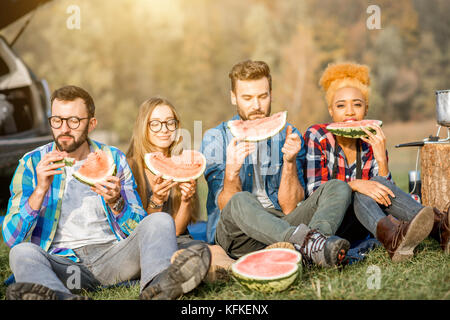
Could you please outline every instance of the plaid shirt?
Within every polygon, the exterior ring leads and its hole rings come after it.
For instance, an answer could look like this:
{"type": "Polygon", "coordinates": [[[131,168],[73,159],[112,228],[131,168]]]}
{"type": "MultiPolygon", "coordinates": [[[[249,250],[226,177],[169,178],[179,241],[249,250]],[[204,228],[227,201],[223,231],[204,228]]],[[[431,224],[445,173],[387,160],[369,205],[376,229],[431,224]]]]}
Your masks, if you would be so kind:
{"type": "MultiPolygon", "coordinates": [[[[3,235],[4,241],[10,248],[22,242],[33,242],[50,253],[66,257],[76,262],[80,261],[73,250],[65,248],[55,248],[51,246],[58,225],[61,209],[62,198],[64,193],[65,181],[65,173],[55,175],[52,184],[44,198],[41,208],[35,211],[29,205],[28,200],[37,185],[36,167],[44,155],[56,149],[53,141],[26,154],[20,160],[10,186],[11,196],[9,200],[7,211],[3,224],[3,235]]],[[[109,154],[114,160],[118,176],[121,180],[121,194],[126,203],[123,210],[116,216],[106,204],[102,196],[101,200],[111,229],[119,241],[127,237],[134,229],[146,214],[142,207],[141,201],[137,192],[135,182],[125,156],[121,151],[114,147],[107,146],[88,139],[88,141],[93,150],[101,149],[109,154]]]]}
{"type": "MultiPolygon", "coordinates": [[[[307,147],[305,172],[307,177],[307,193],[309,197],[320,185],[332,179],[333,169],[335,161],[334,151],[336,143],[335,136],[326,129],[327,124],[317,124],[308,128],[304,135],[305,144],[307,147]]],[[[378,175],[378,164],[374,157],[372,147],[368,144],[361,140],[361,148],[362,180],[369,180],[373,177],[378,175]]],[[[341,147],[337,144],[338,152],[338,162],[336,178],[343,181],[348,182],[356,179],[356,161],[350,165],[348,164],[344,153],[341,147]]],[[[386,179],[393,180],[390,171],[386,177],[386,179]]]]}

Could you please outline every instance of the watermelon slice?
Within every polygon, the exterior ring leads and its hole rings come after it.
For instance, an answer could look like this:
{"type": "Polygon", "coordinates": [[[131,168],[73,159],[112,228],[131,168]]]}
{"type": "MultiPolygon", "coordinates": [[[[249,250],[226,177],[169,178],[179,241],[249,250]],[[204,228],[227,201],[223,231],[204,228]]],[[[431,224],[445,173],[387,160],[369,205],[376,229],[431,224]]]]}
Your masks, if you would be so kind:
{"type": "Polygon", "coordinates": [[[107,153],[99,149],[94,152],[90,153],[84,163],[77,171],[72,174],[74,178],[85,184],[92,186],[99,182],[104,181],[106,177],[115,175],[116,171],[116,167],[113,159],[107,155],[107,153]]]}
{"type": "Polygon", "coordinates": [[[201,176],[205,170],[206,166],[206,160],[203,154],[195,150],[184,150],[181,155],[176,156],[166,157],[162,152],[157,152],[147,153],[144,158],[145,163],[148,168],[153,174],[157,175],[161,174],[163,179],[172,179],[176,182],[184,182],[192,180],[195,180],[201,176]]]}
{"type": "Polygon", "coordinates": [[[75,161],[75,159],[70,157],[66,157],[61,160],[59,160],[52,163],[56,164],[63,163],[66,165],[64,166],[70,166],[70,167],[74,165],[75,161]]]}
{"type": "Polygon", "coordinates": [[[230,120],[227,124],[233,136],[245,141],[255,142],[267,139],[279,133],[284,127],[286,123],[287,119],[287,111],[283,111],[274,114],[272,116],[259,119],[251,120],[230,120]]]}
{"type": "Polygon", "coordinates": [[[368,127],[368,125],[373,124],[377,125],[382,126],[382,121],[378,120],[364,120],[360,121],[355,121],[337,122],[329,124],[326,128],[327,130],[336,135],[351,138],[358,138],[365,137],[368,135],[360,128],[364,128],[373,133],[376,134],[375,130],[368,127]]]}
{"type": "Polygon", "coordinates": [[[256,251],[245,255],[234,262],[231,269],[234,277],[238,282],[249,289],[264,292],[277,292],[287,289],[296,279],[302,270],[300,253],[292,249],[280,248],[272,248],[256,251]]]}

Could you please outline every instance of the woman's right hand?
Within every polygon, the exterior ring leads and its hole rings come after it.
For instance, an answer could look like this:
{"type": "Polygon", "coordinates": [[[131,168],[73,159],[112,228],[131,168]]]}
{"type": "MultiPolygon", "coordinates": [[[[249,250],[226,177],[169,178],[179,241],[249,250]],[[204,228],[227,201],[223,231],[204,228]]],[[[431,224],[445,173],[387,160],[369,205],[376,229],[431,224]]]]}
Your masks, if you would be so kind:
{"type": "Polygon", "coordinates": [[[391,201],[389,195],[394,198],[395,194],[387,187],[377,181],[357,179],[349,182],[349,186],[353,189],[352,190],[368,196],[374,200],[379,204],[387,207],[391,205],[391,201]]]}
{"type": "Polygon", "coordinates": [[[173,182],[173,180],[172,179],[168,180],[163,179],[161,174],[157,175],[155,175],[151,174],[150,185],[151,183],[152,193],[152,201],[153,201],[157,204],[162,204],[167,201],[168,198],[170,193],[170,189],[174,186],[178,184],[178,182],[173,182]]]}

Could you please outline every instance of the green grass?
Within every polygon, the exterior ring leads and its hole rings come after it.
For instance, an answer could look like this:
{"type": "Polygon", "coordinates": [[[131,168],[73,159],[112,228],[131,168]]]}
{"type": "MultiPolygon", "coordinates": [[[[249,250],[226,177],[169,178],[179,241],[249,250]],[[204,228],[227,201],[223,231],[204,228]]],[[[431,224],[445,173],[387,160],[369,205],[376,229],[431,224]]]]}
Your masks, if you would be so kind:
{"type": "MultiPolygon", "coordinates": [[[[302,274],[293,285],[283,292],[271,294],[265,294],[249,290],[243,287],[233,279],[227,282],[203,283],[191,292],[181,297],[182,300],[294,300],[361,300],[382,300],[427,299],[450,300],[450,255],[445,255],[434,240],[427,239],[416,248],[416,255],[410,260],[400,263],[392,263],[384,249],[380,247],[370,252],[364,261],[341,269],[304,268],[302,274]],[[370,272],[374,265],[380,272],[380,289],[368,289],[368,282],[375,275],[370,272]]],[[[139,298],[139,285],[128,288],[122,287],[83,293],[96,300],[126,300],[139,298]]],[[[0,246],[0,299],[4,299],[6,287],[3,282],[11,273],[8,261],[9,248],[1,241],[0,246]]],[[[396,182],[403,190],[407,190],[407,172],[393,176],[396,182]]],[[[206,195],[206,184],[199,182],[199,193],[206,195]]]]}
{"type": "MultiPolygon", "coordinates": [[[[283,292],[271,294],[265,294],[249,290],[243,287],[233,279],[227,282],[204,283],[189,293],[180,298],[184,300],[286,300],[364,300],[368,299],[373,300],[433,299],[441,300],[450,300],[450,255],[443,254],[436,241],[428,239],[416,248],[416,255],[410,260],[400,263],[392,263],[384,249],[379,247],[370,253],[364,261],[341,269],[304,268],[302,274],[293,285],[283,292]],[[370,271],[370,266],[377,266],[380,271],[380,289],[369,289],[367,283],[373,275],[370,271]]],[[[94,300],[120,300],[139,299],[139,285],[128,288],[123,287],[111,289],[105,289],[94,292],[84,292],[94,300]]],[[[0,247],[0,276],[2,280],[7,278],[11,272],[8,263],[8,248],[2,243],[0,247]]],[[[0,298],[4,299],[6,288],[2,282],[0,286],[0,298]]]]}

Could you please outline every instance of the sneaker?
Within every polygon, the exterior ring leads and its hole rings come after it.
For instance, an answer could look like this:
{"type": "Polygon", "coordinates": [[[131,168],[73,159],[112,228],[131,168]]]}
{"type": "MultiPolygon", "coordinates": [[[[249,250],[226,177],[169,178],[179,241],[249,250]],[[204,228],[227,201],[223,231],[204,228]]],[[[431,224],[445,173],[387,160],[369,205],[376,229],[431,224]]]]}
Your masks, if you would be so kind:
{"type": "Polygon", "coordinates": [[[149,300],[170,300],[175,299],[197,287],[206,276],[211,262],[211,252],[206,244],[195,244],[181,251],[173,260],[170,266],[165,270],[156,276],[142,291],[140,295],[140,299],[149,300]]]}
{"type": "Polygon", "coordinates": [[[345,258],[350,245],[350,243],[346,240],[337,236],[331,236],[327,237],[314,229],[308,232],[302,245],[300,246],[299,251],[307,264],[314,264],[323,267],[332,267],[341,265],[345,258]]]}
{"type": "Polygon", "coordinates": [[[351,244],[346,240],[336,236],[331,236],[327,237],[315,229],[311,230],[307,225],[300,224],[289,238],[288,241],[293,244],[296,250],[297,250],[302,254],[305,264],[315,264],[324,267],[331,267],[341,265],[351,244]]]}
{"type": "MultiPolygon", "coordinates": [[[[231,273],[231,265],[235,260],[230,258],[225,252],[222,248],[220,248],[223,253],[209,246],[211,253],[211,263],[206,276],[204,280],[206,282],[212,282],[221,281],[228,282],[231,278],[230,271],[231,273]]],[[[173,254],[171,258],[171,263],[173,263],[178,255],[179,255],[186,249],[180,249],[173,254]]],[[[219,245],[215,245],[216,247],[219,245]]]]}
{"type": "Polygon", "coordinates": [[[45,286],[38,284],[34,283],[30,283],[18,282],[8,286],[6,292],[6,299],[9,300],[90,300],[90,298],[83,296],[65,293],[63,292],[55,291],[45,286]]]}

